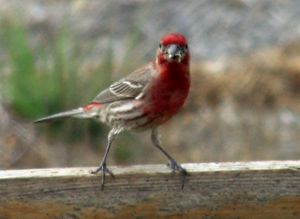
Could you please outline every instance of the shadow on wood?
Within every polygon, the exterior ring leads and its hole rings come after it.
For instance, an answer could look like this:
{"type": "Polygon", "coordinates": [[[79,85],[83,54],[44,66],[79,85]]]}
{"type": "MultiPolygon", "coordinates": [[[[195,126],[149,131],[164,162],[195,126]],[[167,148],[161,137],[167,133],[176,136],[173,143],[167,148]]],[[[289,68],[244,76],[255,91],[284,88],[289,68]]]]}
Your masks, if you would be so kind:
{"type": "Polygon", "coordinates": [[[269,161],[265,162],[204,163],[200,164],[188,164],[182,165],[188,170],[189,174],[185,187],[181,191],[180,176],[171,174],[168,168],[163,165],[151,165],[124,167],[111,167],[116,179],[107,178],[104,191],[100,191],[100,177],[90,174],[91,168],[68,168],[46,169],[14,170],[0,171],[0,218],[37,218],[41,219],[56,218],[193,218],[259,218],[263,219],[270,218],[300,218],[300,161],[269,161]]]}

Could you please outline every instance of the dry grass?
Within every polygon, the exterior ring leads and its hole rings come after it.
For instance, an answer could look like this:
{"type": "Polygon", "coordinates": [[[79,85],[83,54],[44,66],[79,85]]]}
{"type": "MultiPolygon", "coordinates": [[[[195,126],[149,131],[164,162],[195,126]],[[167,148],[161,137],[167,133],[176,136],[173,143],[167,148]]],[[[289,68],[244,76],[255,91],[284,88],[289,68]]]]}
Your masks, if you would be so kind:
{"type": "Polygon", "coordinates": [[[191,106],[195,105],[199,106],[203,105],[211,107],[215,107],[225,100],[231,100],[238,108],[253,108],[263,110],[274,110],[280,108],[287,108],[298,111],[300,104],[299,100],[300,94],[300,43],[297,41],[281,48],[276,48],[262,49],[251,55],[237,58],[233,57],[227,61],[227,66],[220,69],[216,66],[221,63],[201,63],[193,66],[193,85],[191,106]]]}

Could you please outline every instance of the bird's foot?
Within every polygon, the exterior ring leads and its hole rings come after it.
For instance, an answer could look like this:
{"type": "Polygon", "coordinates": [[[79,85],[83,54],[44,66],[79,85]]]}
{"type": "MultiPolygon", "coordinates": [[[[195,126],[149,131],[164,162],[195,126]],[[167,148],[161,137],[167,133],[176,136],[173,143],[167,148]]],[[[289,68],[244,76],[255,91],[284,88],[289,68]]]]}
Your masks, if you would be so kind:
{"type": "Polygon", "coordinates": [[[170,160],[170,163],[168,163],[168,167],[172,170],[173,175],[177,171],[180,173],[181,177],[181,189],[185,188],[184,187],[185,181],[186,181],[186,177],[188,174],[188,172],[179,164],[174,160],[170,160]]]}
{"type": "Polygon", "coordinates": [[[105,178],[106,173],[110,175],[113,178],[115,178],[112,172],[112,171],[107,168],[106,163],[101,163],[99,167],[94,171],[90,172],[93,174],[96,174],[100,172],[101,174],[101,190],[105,189],[104,188],[105,178]]]}

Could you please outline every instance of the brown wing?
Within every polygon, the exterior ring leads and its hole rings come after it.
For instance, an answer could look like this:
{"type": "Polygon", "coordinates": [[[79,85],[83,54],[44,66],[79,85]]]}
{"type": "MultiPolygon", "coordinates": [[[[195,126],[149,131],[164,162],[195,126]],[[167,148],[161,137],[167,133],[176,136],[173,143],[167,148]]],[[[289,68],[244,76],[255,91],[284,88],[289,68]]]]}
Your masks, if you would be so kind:
{"type": "Polygon", "coordinates": [[[133,99],[142,94],[143,92],[146,88],[148,84],[150,84],[151,75],[153,74],[154,70],[153,66],[154,65],[150,64],[137,70],[132,73],[125,78],[110,85],[110,87],[104,90],[99,94],[97,95],[93,101],[93,102],[104,103],[110,103],[116,101],[127,99],[133,99]]]}

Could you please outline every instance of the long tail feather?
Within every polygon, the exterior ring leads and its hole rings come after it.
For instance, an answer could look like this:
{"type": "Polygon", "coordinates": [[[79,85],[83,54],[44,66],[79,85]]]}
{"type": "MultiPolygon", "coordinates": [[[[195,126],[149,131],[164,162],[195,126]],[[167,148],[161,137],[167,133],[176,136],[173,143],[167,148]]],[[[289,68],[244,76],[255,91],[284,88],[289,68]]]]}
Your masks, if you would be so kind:
{"type": "Polygon", "coordinates": [[[38,123],[50,121],[55,119],[67,117],[84,118],[92,118],[98,115],[98,112],[101,107],[101,104],[93,102],[83,107],[63,112],[62,112],[45,117],[39,119],[35,121],[34,122],[34,123],[38,123]]]}
{"type": "Polygon", "coordinates": [[[80,117],[79,115],[84,113],[84,109],[83,108],[80,108],[76,109],[68,111],[58,113],[45,117],[39,119],[34,121],[34,123],[38,123],[45,122],[56,119],[60,118],[69,117],[76,117],[76,116],[80,117]]]}

